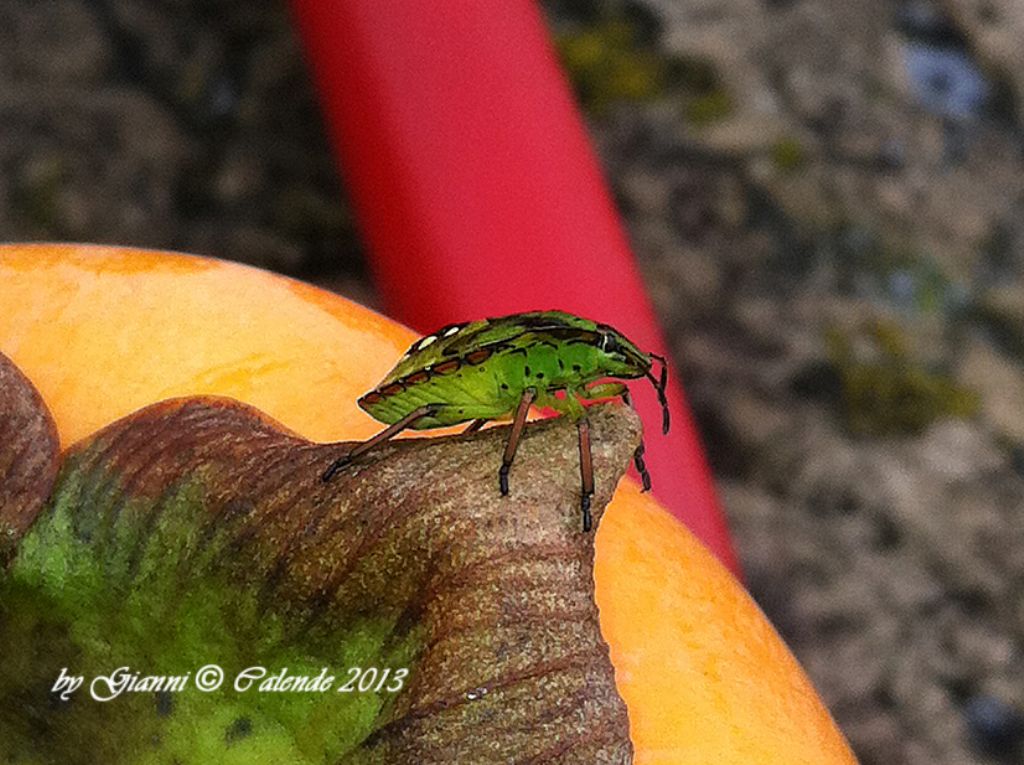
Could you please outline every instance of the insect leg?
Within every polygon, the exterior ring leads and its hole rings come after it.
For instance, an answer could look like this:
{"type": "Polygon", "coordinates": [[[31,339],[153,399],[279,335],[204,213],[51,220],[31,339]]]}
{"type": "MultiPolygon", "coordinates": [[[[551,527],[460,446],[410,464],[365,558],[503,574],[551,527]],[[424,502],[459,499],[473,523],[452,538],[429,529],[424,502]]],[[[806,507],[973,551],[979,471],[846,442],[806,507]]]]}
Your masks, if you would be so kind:
{"type": "Polygon", "coordinates": [[[584,417],[577,422],[581,477],[581,510],[583,522],[583,532],[591,531],[592,521],[590,508],[592,496],[594,492],[594,482],[590,435],[588,420],[584,417]]]}
{"type": "MultiPolygon", "coordinates": [[[[587,399],[595,399],[618,396],[628,406],[633,407],[627,386],[621,383],[607,383],[594,386],[588,389],[583,389],[580,394],[587,399]]],[[[642,438],[635,451],[633,457],[634,464],[641,479],[644,492],[651,490],[651,478],[644,460],[645,447],[642,438]]]]}
{"type": "Polygon", "coordinates": [[[360,455],[389,440],[410,426],[423,417],[435,413],[440,406],[433,404],[428,404],[414,410],[366,441],[356,445],[350,452],[338,459],[322,474],[322,481],[327,482],[339,471],[349,464],[360,455]]]}
{"type": "Polygon", "coordinates": [[[473,421],[463,432],[463,434],[470,434],[479,431],[489,420],[481,418],[473,421]]]}
{"type": "Polygon", "coordinates": [[[529,410],[531,404],[536,396],[536,390],[527,388],[523,393],[519,403],[505,448],[499,473],[499,486],[502,496],[507,496],[509,492],[508,481],[509,470],[514,459],[529,410]]]}
{"type": "MultiPolygon", "coordinates": [[[[645,492],[650,491],[652,486],[650,474],[646,466],[644,458],[645,448],[642,436],[641,439],[634,453],[633,458],[636,469],[641,478],[643,491],[645,492]]],[[[621,394],[621,398],[624,404],[632,408],[631,398],[627,389],[621,394]]]]}

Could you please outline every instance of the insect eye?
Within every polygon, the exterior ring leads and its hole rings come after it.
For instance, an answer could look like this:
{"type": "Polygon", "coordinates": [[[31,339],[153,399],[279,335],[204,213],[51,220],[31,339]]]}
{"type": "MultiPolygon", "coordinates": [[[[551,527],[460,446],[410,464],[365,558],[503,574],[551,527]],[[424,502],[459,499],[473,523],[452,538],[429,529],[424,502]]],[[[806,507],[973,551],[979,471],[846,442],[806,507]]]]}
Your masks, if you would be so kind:
{"type": "Polygon", "coordinates": [[[615,337],[609,334],[602,334],[600,343],[600,347],[603,352],[611,354],[620,352],[622,350],[615,337]]]}

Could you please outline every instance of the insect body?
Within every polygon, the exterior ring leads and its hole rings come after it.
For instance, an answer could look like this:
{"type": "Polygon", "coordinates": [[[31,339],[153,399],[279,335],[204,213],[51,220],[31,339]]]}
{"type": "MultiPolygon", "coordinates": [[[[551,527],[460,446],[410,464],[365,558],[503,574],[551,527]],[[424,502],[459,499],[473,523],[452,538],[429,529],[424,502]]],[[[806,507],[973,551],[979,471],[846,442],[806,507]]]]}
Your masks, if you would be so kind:
{"type": "MultiPolygon", "coordinates": [[[[468,431],[477,430],[488,421],[513,416],[513,422],[499,471],[499,487],[502,495],[508,495],[508,477],[530,406],[548,407],[570,417],[578,426],[582,486],[581,507],[585,532],[591,527],[590,502],[594,490],[589,428],[582,400],[619,397],[629,404],[628,389],[624,383],[604,381],[610,378],[625,379],[648,378],[654,385],[663,408],[663,432],[669,429],[669,415],[665,393],[667,369],[663,357],[645,353],[614,328],[563,312],[549,311],[526,313],[447,326],[417,341],[378,386],[358,400],[359,406],[388,427],[338,460],[322,475],[325,482],[355,458],[406,429],[429,429],[472,421],[468,431]],[[662,365],[658,379],[651,370],[655,361],[662,365]]],[[[650,489],[650,478],[644,464],[642,443],[633,457],[646,489],[650,489]]]]}

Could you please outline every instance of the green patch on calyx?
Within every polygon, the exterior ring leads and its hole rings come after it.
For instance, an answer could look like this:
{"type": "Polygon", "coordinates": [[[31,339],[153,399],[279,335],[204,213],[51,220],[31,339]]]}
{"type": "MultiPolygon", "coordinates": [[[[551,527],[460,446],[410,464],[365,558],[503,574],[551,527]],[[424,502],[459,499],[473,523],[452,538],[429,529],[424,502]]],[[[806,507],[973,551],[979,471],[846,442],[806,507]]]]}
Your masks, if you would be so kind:
{"type": "Polygon", "coordinates": [[[222,563],[233,539],[223,528],[212,529],[205,515],[203,484],[197,478],[172,488],[155,500],[130,496],[103,470],[83,470],[74,461],[64,469],[52,501],[20,543],[17,557],[0,582],[0,696],[1,760],[23,762],[187,763],[334,762],[352,752],[371,732],[383,706],[396,695],[387,691],[338,693],[350,667],[406,668],[418,649],[413,638],[393,639],[394,619],[364,616],[326,630],[298,631],[295,618],[284,618],[272,598],[228,575],[222,563]],[[326,692],[258,692],[259,679],[244,693],[232,687],[237,674],[253,666],[266,667],[268,678],[286,669],[289,676],[317,677],[324,667],[336,680],[326,692]],[[137,674],[136,683],[156,684],[145,676],[185,677],[183,691],[116,692],[123,679],[137,674]],[[220,689],[206,693],[195,686],[198,669],[215,664],[225,673],[220,689]],[[65,701],[49,691],[62,674],[84,677],[84,683],[65,701]],[[96,681],[96,695],[115,698],[102,703],[89,695],[92,681],[117,674],[110,682],[96,681]]]}

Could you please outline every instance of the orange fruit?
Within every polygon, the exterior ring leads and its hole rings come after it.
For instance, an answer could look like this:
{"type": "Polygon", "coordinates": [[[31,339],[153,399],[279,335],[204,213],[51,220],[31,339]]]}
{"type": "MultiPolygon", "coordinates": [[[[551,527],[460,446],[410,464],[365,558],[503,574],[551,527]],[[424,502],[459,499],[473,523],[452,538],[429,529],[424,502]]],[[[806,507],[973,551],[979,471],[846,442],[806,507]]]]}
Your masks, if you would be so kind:
{"type": "MultiPolygon", "coordinates": [[[[76,245],[0,246],[0,347],[38,388],[54,415],[64,446],[145,405],[174,396],[221,394],[251,403],[302,436],[319,441],[363,439],[380,427],[355,405],[356,398],[380,380],[416,336],[411,331],[348,300],[289,279],[228,262],[160,252],[76,245]]],[[[609,644],[617,682],[628,709],[637,763],[742,765],[855,763],[850,749],[794,658],[743,588],[685,528],[632,482],[623,480],[596,535],[596,591],[602,631],[609,644]]]]}

